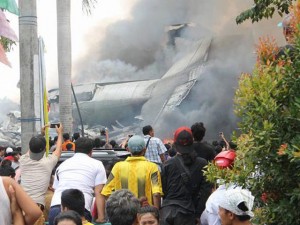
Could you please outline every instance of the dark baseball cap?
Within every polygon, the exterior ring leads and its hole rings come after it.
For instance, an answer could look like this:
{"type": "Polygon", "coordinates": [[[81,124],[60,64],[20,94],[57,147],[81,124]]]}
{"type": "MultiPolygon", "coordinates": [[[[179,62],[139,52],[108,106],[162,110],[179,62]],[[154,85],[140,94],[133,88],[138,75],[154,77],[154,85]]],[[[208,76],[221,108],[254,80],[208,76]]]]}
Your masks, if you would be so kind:
{"type": "Polygon", "coordinates": [[[174,138],[174,142],[176,149],[176,151],[182,154],[189,153],[193,151],[194,150],[193,145],[193,137],[191,129],[188,127],[180,127],[175,131],[174,138]]]}
{"type": "Polygon", "coordinates": [[[30,151],[29,152],[30,158],[33,160],[40,160],[44,156],[46,145],[46,141],[43,135],[36,135],[30,139],[29,146],[30,151]]]}

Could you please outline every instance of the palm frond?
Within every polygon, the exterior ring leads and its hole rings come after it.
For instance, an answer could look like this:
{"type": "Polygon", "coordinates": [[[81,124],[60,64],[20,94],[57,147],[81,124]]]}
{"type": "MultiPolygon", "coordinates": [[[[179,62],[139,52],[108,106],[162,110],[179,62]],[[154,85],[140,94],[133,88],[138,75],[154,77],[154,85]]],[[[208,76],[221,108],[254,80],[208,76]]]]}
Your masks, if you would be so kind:
{"type": "Polygon", "coordinates": [[[88,14],[91,14],[93,8],[95,8],[95,4],[97,3],[97,0],[82,0],[82,10],[88,14]]]}

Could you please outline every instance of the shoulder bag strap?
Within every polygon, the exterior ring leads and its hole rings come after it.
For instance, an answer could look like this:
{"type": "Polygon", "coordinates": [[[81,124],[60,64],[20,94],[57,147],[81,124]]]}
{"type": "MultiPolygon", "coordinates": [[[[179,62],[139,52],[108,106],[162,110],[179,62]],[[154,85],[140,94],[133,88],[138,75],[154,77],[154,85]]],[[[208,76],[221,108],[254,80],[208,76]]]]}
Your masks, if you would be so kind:
{"type": "Polygon", "coordinates": [[[177,156],[175,158],[177,159],[181,167],[191,180],[191,173],[189,169],[187,169],[187,168],[184,164],[181,158],[177,156]]]}
{"type": "Polygon", "coordinates": [[[146,150],[147,150],[151,137],[152,136],[150,136],[146,144],[146,150]]]}

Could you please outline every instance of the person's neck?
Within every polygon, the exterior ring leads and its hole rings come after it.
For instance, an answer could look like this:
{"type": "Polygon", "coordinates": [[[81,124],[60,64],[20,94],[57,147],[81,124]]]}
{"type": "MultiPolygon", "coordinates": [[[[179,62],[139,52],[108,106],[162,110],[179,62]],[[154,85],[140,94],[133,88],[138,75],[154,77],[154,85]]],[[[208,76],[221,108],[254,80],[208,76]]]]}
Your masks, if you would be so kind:
{"type": "Polygon", "coordinates": [[[143,157],[144,155],[145,154],[135,155],[131,154],[131,157],[143,157]]]}
{"type": "Polygon", "coordinates": [[[249,221],[242,221],[236,220],[231,224],[234,225],[251,225],[253,224],[249,221]]]}

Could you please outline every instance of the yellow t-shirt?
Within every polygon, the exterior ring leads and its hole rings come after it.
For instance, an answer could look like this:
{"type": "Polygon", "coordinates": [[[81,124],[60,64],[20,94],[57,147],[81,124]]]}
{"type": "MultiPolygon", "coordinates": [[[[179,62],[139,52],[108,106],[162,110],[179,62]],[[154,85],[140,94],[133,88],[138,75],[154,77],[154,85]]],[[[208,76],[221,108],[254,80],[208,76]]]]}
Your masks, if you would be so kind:
{"type": "Polygon", "coordinates": [[[153,194],[158,193],[162,195],[162,189],[161,178],[160,173],[156,164],[149,161],[143,156],[133,156],[129,157],[124,161],[116,163],[111,172],[109,176],[106,184],[103,189],[101,193],[102,195],[107,196],[111,195],[115,190],[124,189],[128,189],[138,198],[145,196],[150,204],[153,205],[152,196],[153,194]]]}

